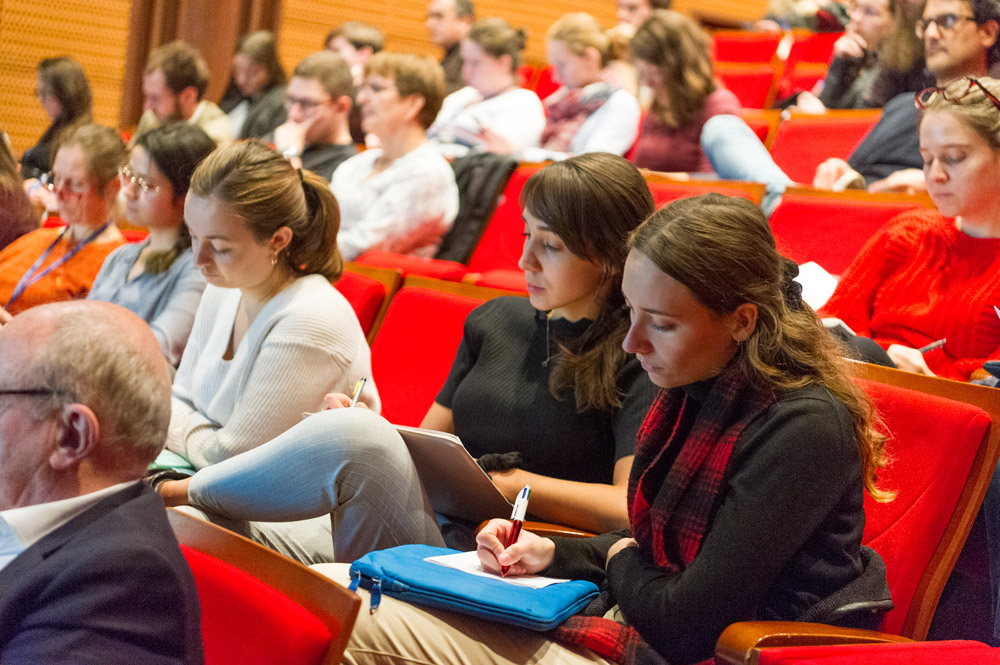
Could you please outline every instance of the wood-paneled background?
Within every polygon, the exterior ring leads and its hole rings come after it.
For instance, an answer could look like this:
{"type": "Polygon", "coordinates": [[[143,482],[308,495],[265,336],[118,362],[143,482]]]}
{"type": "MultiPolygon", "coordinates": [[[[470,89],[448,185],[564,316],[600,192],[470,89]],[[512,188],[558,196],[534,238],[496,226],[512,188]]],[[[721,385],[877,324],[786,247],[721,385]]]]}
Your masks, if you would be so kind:
{"type": "MultiPolygon", "coordinates": [[[[36,141],[49,122],[34,96],[36,65],[41,58],[67,54],[81,62],[93,89],[95,121],[113,126],[128,127],[136,122],[142,91],[129,89],[123,105],[123,82],[126,72],[142,71],[143,62],[127,62],[130,15],[135,29],[152,9],[160,15],[197,17],[180,21],[176,29],[203,50],[213,70],[209,98],[224,88],[237,30],[249,23],[235,8],[243,3],[225,0],[0,0],[0,127],[9,134],[17,156],[36,141]]],[[[321,48],[328,29],[346,20],[364,20],[380,26],[387,35],[387,49],[438,54],[429,42],[424,24],[426,0],[400,0],[385,2],[346,0],[277,0],[280,4],[277,22],[280,56],[289,71],[299,59],[321,48]]],[[[527,63],[544,63],[544,35],[551,22],[569,11],[587,11],[608,27],[615,23],[615,2],[608,0],[476,0],[477,16],[499,16],[528,30],[527,63]]],[[[674,0],[676,10],[714,20],[725,19],[751,20],[761,15],[767,0],[674,0]]],[[[142,44],[162,41],[155,38],[137,41],[142,44]]],[[[158,31],[157,25],[146,25],[145,30],[158,31]]]]}

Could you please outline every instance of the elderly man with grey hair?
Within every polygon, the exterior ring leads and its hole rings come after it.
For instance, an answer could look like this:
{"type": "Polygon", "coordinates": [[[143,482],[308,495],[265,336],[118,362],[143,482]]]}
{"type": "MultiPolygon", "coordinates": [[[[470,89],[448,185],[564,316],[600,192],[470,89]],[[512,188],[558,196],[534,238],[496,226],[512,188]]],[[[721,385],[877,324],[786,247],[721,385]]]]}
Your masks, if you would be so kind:
{"type": "Polygon", "coordinates": [[[167,664],[203,662],[198,599],[194,581],[171,530],[161,499],[139,481],[164,444],[170,413],[170,372],[148,325],[126,309],[105,302],[79,301],[44,305],[29,309],[0,330],[0,617],[0,663],[82,662],[167,664]]]}

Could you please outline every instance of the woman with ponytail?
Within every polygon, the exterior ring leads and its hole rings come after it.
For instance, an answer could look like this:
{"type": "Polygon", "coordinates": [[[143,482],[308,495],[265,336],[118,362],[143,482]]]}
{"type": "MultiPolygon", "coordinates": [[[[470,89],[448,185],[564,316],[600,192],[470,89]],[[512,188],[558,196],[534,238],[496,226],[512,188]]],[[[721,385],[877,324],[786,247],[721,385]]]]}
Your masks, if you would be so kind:
{"type": "MultiPolygon", "coordinates": [[[[473,457],[492,457],[491,477],[502,493],[512,500],[526,482],[532,485],[531,513],[537,517],[599,532],[627,526],[626,490],[638,428],[657,391],[635,360],[620,347],[629,324],[620,288],[628,234],[654,209],[653,199],[639,171],[621,157],[597,152],[547,166],[527,181],[522,198],[526,229],[521,265],[526,272],[529,296],[492,299],[471,313],[449,377],[421,425],[459,435],[473,457]]],[[[189,481],[167,481],[158,488],[170,504],[190,504],[238,521],[295,519],[331,513],[336,561],[350,561],[379,546],[409,542],[443,544],[436,517],[425,512],[419,482],[404,443],[386,421],[366,410],[346,408],[346,397],[329,395],[329,407],[265,446],[199,472],[189,481]]],[[[472,525],[458,524],[438,515],[446,539],[452,546],[472,548],[472,525]]],[[[256,536],[254,524],[240,530],[256,536]]]]}
{"type": "MultiPolygon", "coordinates": [[[[250,139],[215,151],[194,171],[183,213],[191,238],[194,261],[208,282],[173,385],[172,418],[166,447],[201,469],[262,445],[301,421],[304,412],[318,412],[328,391],[348,392],[361,377],[371,377],[370,351],[350,303],[330,284],[341,276],[342,260],[335,244],[340,221],[337,203],[325,180],[311,172],[294,169],[281,155],[261,142],[250,139]]],[[[371,380],[360,398],[375,409],[379,398],[371,380]]]]}
{"type": "Polygon", "coordinates": [[[215,149],[214,141],[198,127],[181,122],[158,128],[139,137],[126,166],[120,172],[122,190],[127,203],[127,217],[131,223],[149,229],[149,238],[141,243],[124,245],[109,255],[94,281],[87,299],[111,302],[133,311],[150,325],[168,362],[174,367],[180,362],[205,285],[205,279],[194,263],[190,237],[184,223],[184,203],[194,169],[215,149]]]}

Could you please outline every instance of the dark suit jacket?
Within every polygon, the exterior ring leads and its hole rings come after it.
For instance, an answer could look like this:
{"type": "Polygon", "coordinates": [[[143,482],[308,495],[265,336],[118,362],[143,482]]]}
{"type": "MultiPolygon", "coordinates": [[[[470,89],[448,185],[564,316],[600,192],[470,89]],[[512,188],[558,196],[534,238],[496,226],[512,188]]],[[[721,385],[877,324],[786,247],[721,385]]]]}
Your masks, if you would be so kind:
{"type": "Polygon", "coordinates": [[[25,550],[0,572],[0,664],[70,663],[191,664],[203,662],[199,606],[196,585],[171,530],[161,498],[138,483],[108,497],[25,550]]]}

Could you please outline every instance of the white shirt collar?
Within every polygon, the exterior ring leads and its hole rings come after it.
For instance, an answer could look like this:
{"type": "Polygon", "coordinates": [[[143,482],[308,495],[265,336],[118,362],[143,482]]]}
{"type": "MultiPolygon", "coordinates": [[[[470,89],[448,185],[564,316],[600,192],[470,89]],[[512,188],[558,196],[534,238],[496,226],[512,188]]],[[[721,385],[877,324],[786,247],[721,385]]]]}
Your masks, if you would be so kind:
{"type": "Polygon", "coordinates": [[[139,481],[127,481],[94,492],[66,499],[0,511],[0,568],[20,553],[105,498],[139,481]],[[6,562],[2,559],[4,554],[10,557],[6,562]],[[20,551],[16,551],[20,542],[20,551]]]}

